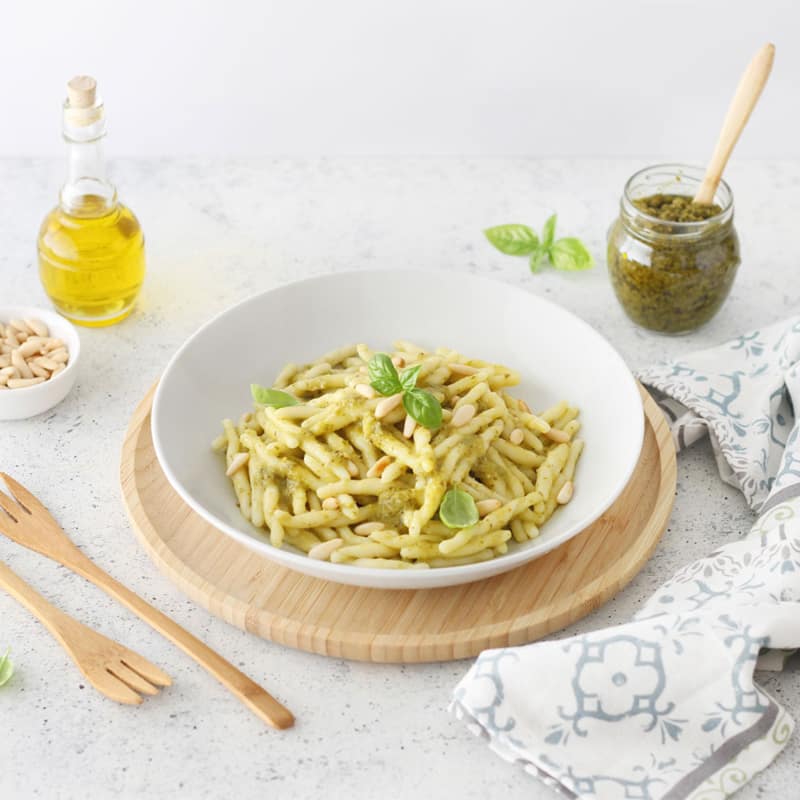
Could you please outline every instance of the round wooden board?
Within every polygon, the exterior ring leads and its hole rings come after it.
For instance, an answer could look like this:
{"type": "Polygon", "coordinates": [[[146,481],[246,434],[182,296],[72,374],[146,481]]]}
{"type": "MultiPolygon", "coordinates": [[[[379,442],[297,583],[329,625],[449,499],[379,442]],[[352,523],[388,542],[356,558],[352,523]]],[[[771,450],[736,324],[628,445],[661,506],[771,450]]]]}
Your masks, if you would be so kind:
{"type": "Polygon", "coordinates": [[[151,390],[134,413],[122,450],[121,477],[124,500],[135,531],[157,567],[193,599],[232,624],[279,643],[325,655],[376,662],[427,662],[473,657],[483,649],[528,643],[577,620],[601,605],[628,583],[648,559],[666,526],[672,508],[676,484],[675,451],[666,421],[654,401],[642,390],[646,419],[644,446],[634,475],[620,498],[596,523],[557,549],[527,565],[487,580],[448,588],[419,591],[380,590],[346,586],[308,577],[280,566],[241,545],[201,519],[176,494],[161,471],[153,447],[150,428],[151,390]]]}

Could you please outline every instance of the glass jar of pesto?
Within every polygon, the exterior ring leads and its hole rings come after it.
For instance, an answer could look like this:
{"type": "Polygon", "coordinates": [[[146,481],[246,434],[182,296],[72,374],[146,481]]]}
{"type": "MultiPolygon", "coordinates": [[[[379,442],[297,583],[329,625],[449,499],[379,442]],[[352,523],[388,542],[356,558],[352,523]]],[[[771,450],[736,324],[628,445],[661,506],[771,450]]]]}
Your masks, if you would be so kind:
{"type": "Polygon", "coordinates": [[[719,309],[728,295],[740,262],[739,241],[733,223],[734,206],[732,192],[725,182],[721,181],[712,206],[697,205],[692,200],[703,177],[703,169],[679,164],[663,164],[646,168],[634,174],[626,183],[620,203],[620,214],[609,230],[607,260],[610,278],[617,297],[629,317],[641,327],[668,334],[688,333],[710,320],[719,309]]]}

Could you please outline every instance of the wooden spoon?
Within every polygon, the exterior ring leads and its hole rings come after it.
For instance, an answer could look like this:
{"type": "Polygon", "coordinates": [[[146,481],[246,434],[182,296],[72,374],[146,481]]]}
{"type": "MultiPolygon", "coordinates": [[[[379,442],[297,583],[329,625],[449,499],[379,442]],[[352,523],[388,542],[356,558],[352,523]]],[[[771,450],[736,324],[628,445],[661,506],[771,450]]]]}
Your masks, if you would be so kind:
{"type": "Polygon", "coordinates": [[[774,59],[775,49],[774,44],[766,44],[757,53],[744,72],[728,109],[715,148],[701,184],[694,198],[695,204],[708,205],[713,203],[717,188],[728,160],[759,98],[769,76],[774,59]]]}

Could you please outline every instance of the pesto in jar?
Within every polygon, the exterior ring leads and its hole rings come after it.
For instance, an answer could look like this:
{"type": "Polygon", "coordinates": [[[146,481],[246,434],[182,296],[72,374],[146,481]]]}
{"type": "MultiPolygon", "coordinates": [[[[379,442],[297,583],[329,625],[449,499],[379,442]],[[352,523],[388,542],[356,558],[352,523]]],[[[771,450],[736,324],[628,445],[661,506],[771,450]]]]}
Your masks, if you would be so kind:
{"type": "Polygon", "coordinates": [[[629,317],[643,327],[660,332],[676,334],[693,330],[710,320],[719,309],[730,291],[740,261],[738,238],[732,224],[732,202],[725,210],[719,205],[698,205],[687,195],[660,193],[623,200],[621,214],[609,233],[608,266],[612,285],[619,300],[629,317]]]}
{"type": "Polygon", "coordinates": [[[705,221],[721,213],[722,209],[718,204],[704,205],[695,203],[692,198],[684,195],[668,194],[655,194],[633,200],[633,205],[645,214],[663,220],[673,222],[692,222],[705,221]]]}

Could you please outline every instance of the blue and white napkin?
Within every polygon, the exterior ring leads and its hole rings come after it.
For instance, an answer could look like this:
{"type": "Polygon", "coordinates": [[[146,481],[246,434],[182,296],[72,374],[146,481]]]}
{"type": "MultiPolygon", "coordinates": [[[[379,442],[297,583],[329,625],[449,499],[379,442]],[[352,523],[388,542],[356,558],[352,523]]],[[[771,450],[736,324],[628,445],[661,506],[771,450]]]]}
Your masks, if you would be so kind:
{"type": "Polygon", "coordinates": [[[800,647],[800,442],[794,410],[800,402],[800,316],[677,361],[666,361],[638,373],[641,381],[655,390],[670,421],[679,450],[708,433],[724,480],[739,488],[759,516],[751,531],[705,558],[685,566],[655,593],[631,622],[576,637],[484,652],[455,690],[452,709],[502,757],[512,761],[572,799],[708,800],[728,797],[777,756],[790,738],[795,723],[778,703],[752,681],[758,655],[768,648],[789,650],[800,647]]]}

